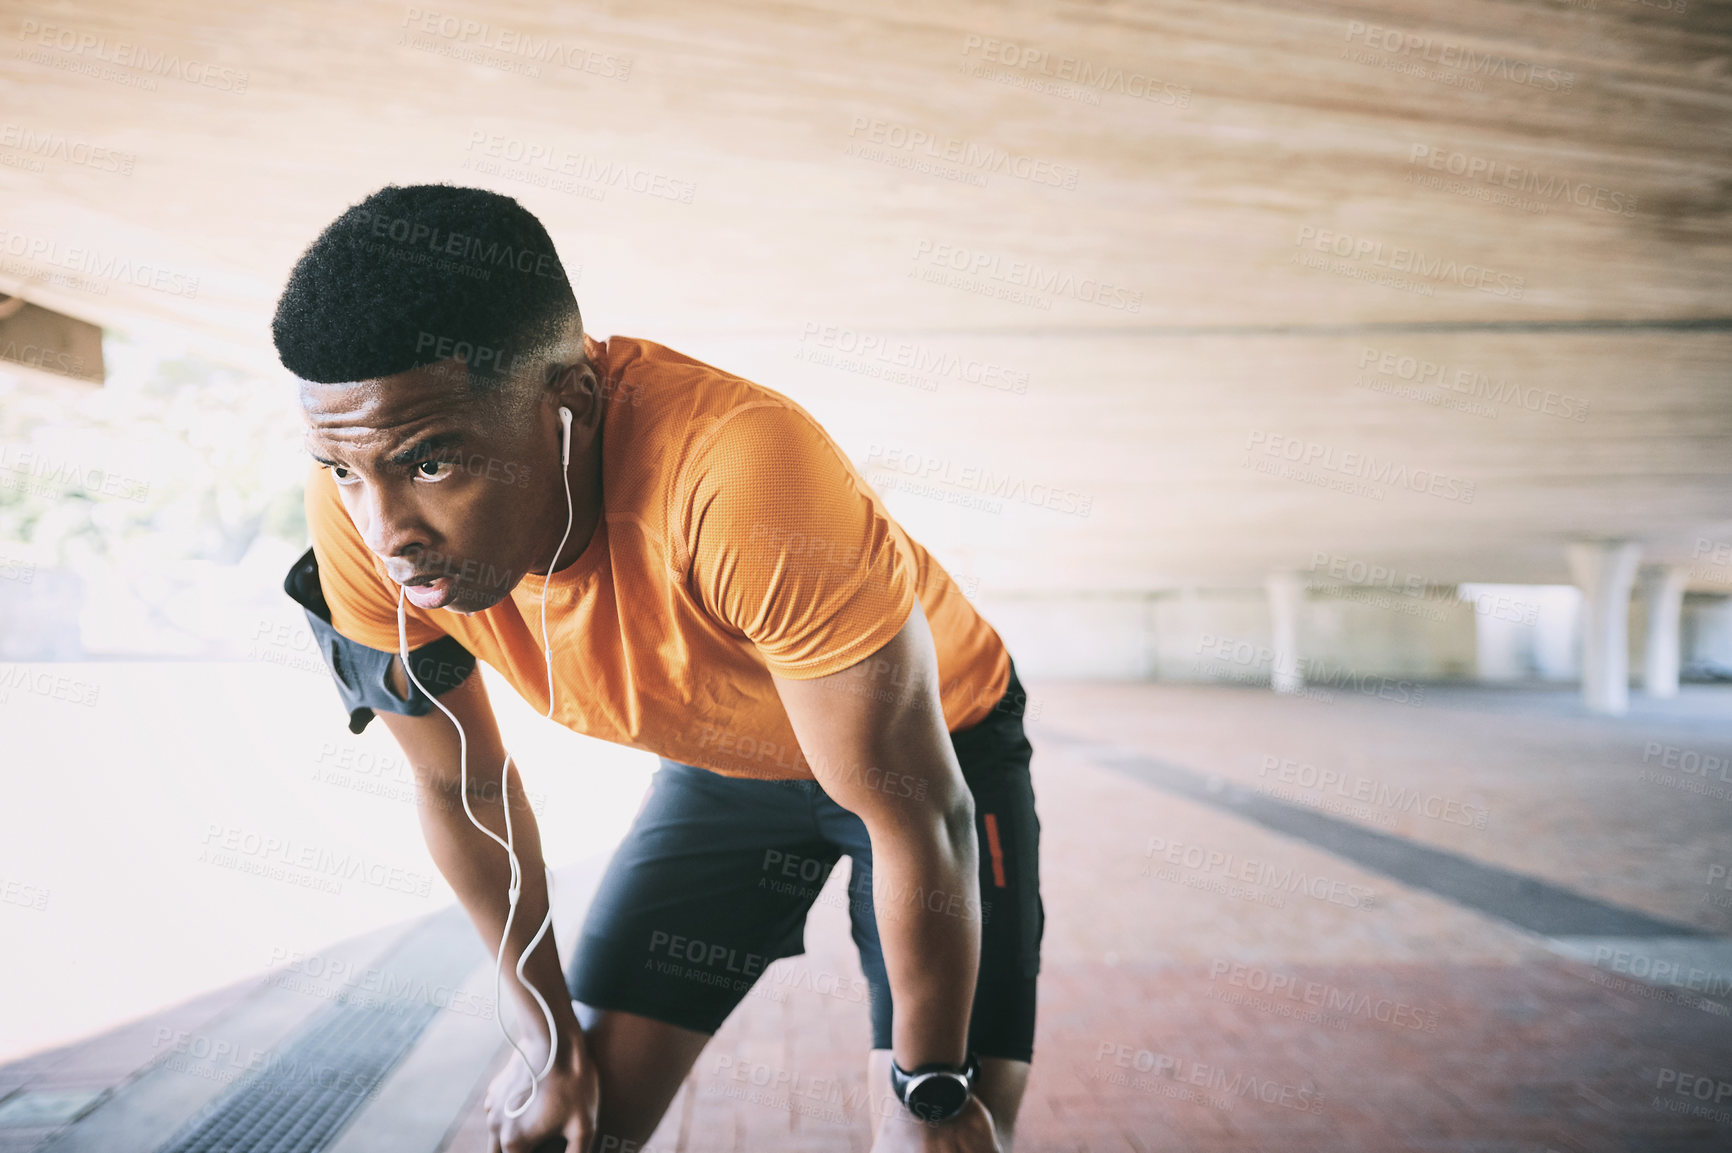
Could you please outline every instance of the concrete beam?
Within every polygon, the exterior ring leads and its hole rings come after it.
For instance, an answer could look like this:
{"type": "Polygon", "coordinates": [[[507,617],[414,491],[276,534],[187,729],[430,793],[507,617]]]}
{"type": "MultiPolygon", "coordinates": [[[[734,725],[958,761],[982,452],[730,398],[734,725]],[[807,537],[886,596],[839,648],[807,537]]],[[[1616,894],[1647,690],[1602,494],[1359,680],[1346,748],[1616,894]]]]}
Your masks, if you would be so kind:
{"type": "Polygon", "coordinates": [[[15,295],[0,299],[0,361],[11,367],[88,384],[103,384],[105,377],[101,330],[99,326],[41,307],[15,295]]]}

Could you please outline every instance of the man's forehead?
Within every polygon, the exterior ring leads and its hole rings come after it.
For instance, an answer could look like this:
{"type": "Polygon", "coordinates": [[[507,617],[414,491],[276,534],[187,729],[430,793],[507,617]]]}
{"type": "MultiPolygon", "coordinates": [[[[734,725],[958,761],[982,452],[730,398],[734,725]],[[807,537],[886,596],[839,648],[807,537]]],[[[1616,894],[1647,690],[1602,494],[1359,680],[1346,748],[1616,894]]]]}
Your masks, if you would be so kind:
{"type": "Polygon", "coordinates": [[[473,388],[466,366],[460,361],[442,361],[388,376],[348,382],[328,383],[300,381],[300,404],[311,430],[363,429],[390,430],[437,418],[466,423],[498,416],[497,402],[509,391],[509,382],[501,378],[490,388],[473,388]]]}

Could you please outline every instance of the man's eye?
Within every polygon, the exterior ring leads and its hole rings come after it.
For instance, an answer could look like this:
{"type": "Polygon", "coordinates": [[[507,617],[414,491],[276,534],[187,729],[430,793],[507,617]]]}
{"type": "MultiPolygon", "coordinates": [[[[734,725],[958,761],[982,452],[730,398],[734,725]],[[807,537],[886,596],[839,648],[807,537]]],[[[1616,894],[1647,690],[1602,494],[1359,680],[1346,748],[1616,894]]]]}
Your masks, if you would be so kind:
{"type": "Polygon", "coordinates": [[[337,465],[327,465],[325,466],[332,474],[333,478],[338,485],[346,485],[358,483],[358,478],[345,468],[337,465]]]}
{"type": "Polygon", "coordinates": [[[448,478],[455,469],[456,465],[454,461],[429,459],[418,462],[415,466],[415,475],[417,479],[429,481],[439,481],[448,478]]]}

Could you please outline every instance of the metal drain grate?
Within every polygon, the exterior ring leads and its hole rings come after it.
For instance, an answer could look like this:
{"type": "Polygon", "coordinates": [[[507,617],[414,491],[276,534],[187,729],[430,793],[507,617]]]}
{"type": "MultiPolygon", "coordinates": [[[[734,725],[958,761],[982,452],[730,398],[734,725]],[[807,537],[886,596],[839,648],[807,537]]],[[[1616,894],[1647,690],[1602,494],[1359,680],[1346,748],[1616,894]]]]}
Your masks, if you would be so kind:
{"type": "Polygon", "coordinates": [[[410,1049],[439,1010],[422,1001],[390,1001],[358,1005],[340,997],[289,1043],[216,1100],[156,1151],[160,1153],[316,1153],[329,1145],[355,1113],[374,1094],[392,1068],[410,1049]]]}

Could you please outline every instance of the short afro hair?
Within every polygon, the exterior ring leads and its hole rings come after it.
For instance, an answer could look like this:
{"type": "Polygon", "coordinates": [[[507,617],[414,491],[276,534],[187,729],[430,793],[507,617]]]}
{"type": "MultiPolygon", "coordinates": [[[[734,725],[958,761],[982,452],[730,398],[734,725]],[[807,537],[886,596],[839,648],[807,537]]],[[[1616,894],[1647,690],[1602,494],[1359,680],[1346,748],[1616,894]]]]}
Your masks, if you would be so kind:
{"type": "Polygon", "coordinates": [[[388,185],[339,215],[298,259],[278,302],[271,330],[282,365],[304,381],[331,383],[376,379],[455,357],[466,365],[471,388],[488,389],[503,383],[514,368],[555,341],[570,318],[582,320],[572,288],[545,227],[515,199],[489,190],[444,184],[388,185]]]}

